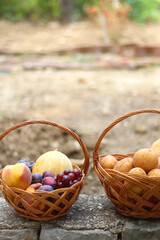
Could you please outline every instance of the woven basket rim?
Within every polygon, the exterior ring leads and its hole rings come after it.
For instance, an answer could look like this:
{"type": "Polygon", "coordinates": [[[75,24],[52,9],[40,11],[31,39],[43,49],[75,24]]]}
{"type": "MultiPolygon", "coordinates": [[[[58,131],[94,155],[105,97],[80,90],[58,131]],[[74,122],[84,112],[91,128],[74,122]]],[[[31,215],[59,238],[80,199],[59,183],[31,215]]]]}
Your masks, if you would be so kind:
{"type": "MultiPolygon", "coordinates": [[[[123,121],[128,118],[133,116],[136,115],[144,113],[149,113],[160,114],[160,110],[156,109],[140,109],[142,110],[138,110],[130,112],[118,118],[108,125],[102,132],[98,138],[94,147],[93,154],[93,164],[95,165],[98,160],[99,162],[99,148],[101,143],[103,139],[106,135],[111,129],[122,121],[123,121]]],[[[113,153],[109,154],[112,155],[112,154],[113,153]]],[[[108,153],[107,155],[109,155],[108,153]]]]}
{"type": "Polygon", "coordinates": [[[3,196],[8,203],[13,207],[17,215],[29,219],[33,220],[44,221],[54,219],[66,215],[74,203],[77,199],[83,187],[84,183],[84,179],[88,171],[89,167],[89,156],[88,151],[85,145],[79,136],[75,132],[68,128],[52,121],[45,120],[39,119],[41,120],[30,120],[18,123],[9,128],[0,134],[0,141],[8,134],[14,130],[27,125],[34,124],[41,124],[50,125],[58,128],[62,130],[73,137],[79,144],[83,152],[84,156],[84,160],[83,164],[81,168],[74,164],[72,164],[73,168],[78,168],[81,172],[82,176],[81,180],[69,187],[62,188],[54,190],[50,192],[45,191],[29,192],[25,190],[17,188],[12,188],[8,186],[2,181],[1,176],[2,170],[1,168],[0,175],[0,187],[2,191],[3,196]],[[31,206],[23,197],[29,197],[33,199],[31,206]],[[37,204],[41,204],[44,208],[43,209],[39,209],[37,204]],[[53,203],[48,200],[48,197],[55,201],[53,203]],[[19,206],[20,203],[22,207],[19,206]],[[58,196],[55,195],[58,194],[58,196]]]}
{"type": "MultiPolygon", "coordinates": [[[[58,218],[67,214],[70,209],[74,203],[77,199],[82,189],[83,188],[85,175],[83,170],[81,180],[69,187],[60,188],[49,192],[45,191],[40,191],[36,190],[36,192],[28,192],[25,190],[19,188],[7,186],[5,182],[0,178],[0,187],[2,191],[3,196],[8,203],[13,207],[17,215],[28,219],[40,221],[45,221],[58,218]],[[43,205],[47,203],[46,207],[48,207],[48,199],[49,198],[57,199],[55,203],[50,202],[49,207],[54,208],[55,210],[60,208],[60,210],[55,214],[51,213],[50,209],[45,210],[37,209],[38,204],[42,204],[43,205]],[[19,202],[21,202],[21,200],[26,207],[27,205],[27,209],[22,210],[19,206],[19,202]],[[31,203],[26,202],[25,198],[35,199],[33,200],[33,204],[31,203]],[[62,210],[60,207],[62,204],[62,210]],[[67,199],[68,197],[69,195],[69,199],[67,199]],[[64,208],[63,210],[63,206],[64,204],[64,208]],[[48,213],[49,210],[49,215],[48,213]]],[[[78,166],[74,165],[73,164],[74,168],[80,169],[78,166]]]]}
{"type": "Polygon", "coordinates": [[[142,219],[153,218],[160,218],[160,206],[159,202],[160,198],[160,178],[156,177],[150,177],[146,175],[140,175],[132,173],[124,173],[111,169],[104,169],[100,163],[100,159],[105,156],[110,155],[114,156],[118,161],[126,157],[133,157],[134,153],[120,154],[116,153],[115,155],[114,153],[99,155],[99,149],[101,142],[106,134],[116,125],[127,118],[138,114],[145,113],[153,113],[160,114],[160,110],[154,109],[143,109],[141,110],[137,110],[124,115],[124,116],[120,117],[113,122],[106,128],[102,132],[99,137],[95,145],[93,153],[93,167],[103,186],[106,194],[111,201],[118,212],[124,216],[138,218],[142,219]]]}
{"type": "MultiPolygon", "coordinates": [[[[104,169],[98,161],[98,163],[96,167],[96,168],[98,172],[100,168],[101,172],[101,174],[105,172],[104,177],[105,178],[106,173],[108,174],[112,174],[110,175],[115,174],[116,176],[116,174],[122,177],[129,177],[134,179],[137,180],[150,179],[150,182],[154,183],[153,184],[158,182],[160,181],[160,177],[150,177],[146,175],[141,175],[133,173],[125,172],[120,172],[116,170],[112,169],[104,169]]],[[[114,156],[114,155],[115,154],[111,155],[114,156]]]]}
{"type": "MultiPolygon", "coordinates": [[[[53,193],[58,193],[63,191],[67,191],[68,189],[73,188],[73,185],[69,187],[66,187],[62,188],[51,190],[53,191],[48,192],[43,190],[44,191],[40,191],[36,190],[36,192],[27,192],[28,195],[39,195],[40,193],[43,194],[43,192],[47,193],[47,194],[51,193],[55,192],[53,193]]],[[[1,169],[0,174],[0,190],[2,186],[1,185],[1,184],[5,185],[5,186],[13,191],[17,191],[17,190],[22,193],[25,192],[26,194],[26,190],[24,189],[17,188],[15,187],[11,187],[9,186],[2,180],[1,175],[3,169],[1,169]]],[[[85,176],[86,175],[82,172],[81,171],[82,175],[82,178],[76,183],[74,185],[75,186],[79,185],[84,180],[85,176]]],[[[76,168],[80,170],[80,169],[77,165],[73,165],[72,163],[73,168],[76,168]]]]}
{"type": "Polygon", "coordinates": [[[12,126],[0,134],[0,141],[7,135],[11,132],[15,130],[24,126],[35,124],[40,124],[49,125],[60,129],[73,137],[79,144],[83,152],[84,156],[84,160],[83,164],[81,168],[81,171],[84,171],[85,175],[87,174],[89,167],[90,162],[89,164],[90,159],[89,158],[89,154],[87,149],[84,143],[80,137],[74,131],[67,127],[65,127],[65,126],[55,122],[43,119],[31,119],[33,120],[29,120],[22,122],[20,122],[12,126]]]}

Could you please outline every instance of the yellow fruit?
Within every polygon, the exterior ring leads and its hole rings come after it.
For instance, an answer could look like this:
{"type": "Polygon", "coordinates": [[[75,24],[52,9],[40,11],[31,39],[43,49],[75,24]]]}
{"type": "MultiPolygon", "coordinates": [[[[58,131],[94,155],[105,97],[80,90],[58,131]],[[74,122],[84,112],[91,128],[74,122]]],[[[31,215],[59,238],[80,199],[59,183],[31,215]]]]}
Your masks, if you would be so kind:
{"type": "Polygon", "coordinates": [[[106,169],[113,169],[113,167],[119,162],[117,160],[114,156],[108,155],[100,159],[100,163],[103,168],[106,169]]]}
{"type": "MultiPolygon", "coordinates": [[[[134,174],[142,175],[146,176],[146,172],[141,168],[137,167],[135,168],[133,168],[128,172],[134,174]]],[[[140,195],[142,193],[143,189],[137,185],[135,183],[135,186],[130,186],[130,190],[131,188],[133,192],[134,191],[136,194],[140,195]]],[[[132,197],[132,195],[130,194],[127,195],[130,197],[132,197]]],[[[125,184],[127,183],[126,181],[125,184]]]]}
{"type": "Polygon", "coordinates": [[[151,148],[158,156],[159,158],[160,156],[160,139],[156,140],[152,145],[151,148]]]}
{"type": "Polygon", "coordinates": [[[133,163],[134,167],[139,167],[143,169],[143,170],[147,172],[157,167],[158,163],[158,157],[156,153],[151,149],[147,148],[144,148],[139,150],[134,154],[133,159],[133,163]]]}
{"type": "Polygon", "coordinates": [[[54,173],[55,177],[58,173],[62,172],[67,169],[69,170],[73,170],[72,164],[69,158],[64,154],[59,151],[55,150],[56,151],[50,151],[43,154],[38,158],[33,167],[32,172],[33,173],[38,173],[42,174],[45,170],[50,170],[54,173]]]}
{"type": "Polygon", "coordinates": [[[115,170],[121,172],[129,172],[133,167],[133,158],[131,157],[127,157],[125,158],[121,159],[123,160],[118,161],[118,163],[114,166],[113,170],[115,170]]]}
{"type": "Polygon", "coordinates": [[[132,168],[129,172],[130,173],[142,175],[145,175],[146,177],[146,173],[142,168],[138,167],[134,167],[136,168],[132,168]]]}
{"type": "Polygon", "coordinates": [[[152,169],[152,170],[148,172],[148,176],[151,177],[160,177],[160,169],[152,169]]]}
{"type": "Polygon", "coordinates": [[[26,189],[31,183],[32,179],[32,175],[28,167],[23,163],[18,163],[14,165],[8,165],[5,167],[4,168],[2,172],[2,180],[10,187],[16,187],[22,189],[26,189]]]}
{"type": "Polygon", "coordinates": [[[159,169],[160,169],[160,157],[158,157],[158,164],[156,168],[159,169]]]}

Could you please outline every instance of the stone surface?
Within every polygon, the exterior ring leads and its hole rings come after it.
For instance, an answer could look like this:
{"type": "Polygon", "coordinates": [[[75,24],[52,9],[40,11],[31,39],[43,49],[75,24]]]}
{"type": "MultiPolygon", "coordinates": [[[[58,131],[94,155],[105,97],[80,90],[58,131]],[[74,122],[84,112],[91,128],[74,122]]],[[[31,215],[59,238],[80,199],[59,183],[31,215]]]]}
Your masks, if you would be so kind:
{"type": "Polygon", "coordinates": [[[148,220],[138,220],[126,221],[122,234],[122,239],[125,240],[138,240],[143,239],[148,240],[153,239],[157,240],[160,239],[160,220],[158,219],[152,219],[148,220]]]}
{"type": "MultiPolygon", "coordinates": [[[[69,230],[84,230],[82,229],[90,230],[99,229],[108,230],[113,233],[118,233],[122,231],[126,218],[122,217],[119,213],[117,213],[109,200],[106,196],[107,195],[92,196],[81,194],[78,199],[72,207],[71,211],[65,216],[58,219],[52,220],[47,223],[47,225],[53,226],[66,229],[69,230]]],[[[43,227],[46,223],[43,223],[42,226],[43,227]]]]}
{"type": "Polygon", "coordinates": [[[160,233],[160,219],[152,219],[140,220],[132,218],[129,218],[122,216],[118,213],[116,211],[111,203],[104,194],[95,196],[80,194],[78,199],[72,207],[69,213],[65,216],[58,219],[52,220],[45,222],[40,222],[28,220],[20,217],[15,214],[14,211],[3,198],[0,198],[0,240],[22,240],[20,239],[26,240],[30,239],[37,240],[59,240],[63,239],[68,240],[94,240],[98,239],[107,240],[137,240],[141,239],[150,240],[150,239],[155,240],[159,239],[160,233]]]}
{"type": "Polygon", "coordinates": [[[39,229],[40,227],[40,222],[32,221],[26,219],[18,216],[19,215],[16,215],[12,207],[2,198],[0,198],[0,230],[3,229],[39,229]]]}
{"type": "Polygon", "coordinates": [[[67,230],[56,228],[50,228],[44,227],[41,232],[40,239],[40,240],[44,240],[48,239],[53,240],[58,240],[62,239],[69,240],[95,240],[99,239],[104,240],[117,240],[117,234],[113,234],[108,231],[101,230],[95,229],[97,230],[67,230]]]}
{"type": "Polygon", "coordinates": [[[11,230],[5,229],[7,230],[0,230],[0,239],[3,240],[30,240],[28,239],[33,240],[37,240],[38,236],[38,231],[34,229],[21,229],[11,230]]]}

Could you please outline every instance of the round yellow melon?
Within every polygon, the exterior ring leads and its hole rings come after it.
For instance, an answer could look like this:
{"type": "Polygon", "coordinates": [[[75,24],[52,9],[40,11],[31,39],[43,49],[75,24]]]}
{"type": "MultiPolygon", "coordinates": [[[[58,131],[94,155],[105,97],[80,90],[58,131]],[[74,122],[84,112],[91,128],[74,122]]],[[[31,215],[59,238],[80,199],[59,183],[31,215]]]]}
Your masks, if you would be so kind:
{"type": "Polygon", "coordinates": [[[50,151],[43,154],[37,159],[33,167],[32,172],[33,173],[37,173],[44,174],[42,173],[46,170],[50,170],[54,173],[55,177],[58,173],[62,172],[67,169],[72,171],[73,169],[72,164],[70,160],[66,155],[59,151],[55,150],[56,151],[50,151]]]}

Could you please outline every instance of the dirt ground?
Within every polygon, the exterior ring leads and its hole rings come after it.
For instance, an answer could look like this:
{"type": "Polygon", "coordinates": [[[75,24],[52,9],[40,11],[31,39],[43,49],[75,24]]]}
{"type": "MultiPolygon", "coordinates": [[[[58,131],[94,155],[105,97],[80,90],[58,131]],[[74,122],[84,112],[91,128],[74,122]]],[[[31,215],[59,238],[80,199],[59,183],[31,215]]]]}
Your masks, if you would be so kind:
{"type": "MultiPolygon", "coordinates": [[[[86,69],[68,70],[59,70],[52,68],[33,70],[26,70],[21,67],[22,56],[17,57],[1,55],[0,58],[1,63],[13,63],[14,67],[9,71],[0,70],[0,131],[2,132],[11,126],[21,121],[33,119],[48,119],[69,127],[79,135],[87,147],[90,157],[90,167],[82,193],[91,194],[96,194],[105,193],[92,167],[92,153],[97,140],[102,131],[112,122],[117,118],[131,111],[150,108],[159,108],[160,104],[160,70],[159,66],[136,69],[116,69],[90,70],[86,69]]],[[[15,162],[24,157],[30,160],[36,160],[39,155],[46,151],[53,149],[58,149],[66,154],[73,159],[83,159],[83,154],[79,145],[73,138],[62,131],[46,125],[32,125],[14,131],[5,137],[0,144],[1,153],[0,161],[1,167],[15,162]]],[[[100,150],[100,154],[115,153],[125,153],[137,151],[140,147],[149,147],[153,141],[159,138],[160,132],[159,116],[156,114],[142,114],[130,118],[124,121],[110,131],[103,140],[100,150]]],[[[42,27],[30,26],[30,31],[25,29],[23,23],[16,24],[12,26],[12,24],[0,21],[0,31],[3,36],[0,40],[0,48],[21,51],[26,52],[32,50],[41,49],[43,52],[44,46],[49,50],[57,46],[54,41],[49,38],[50,28],[44,29],[44,38],[40,40],[42,27]]],[[[74,39],[74,30],[67,37],[72,39],[71,43],[78,44],[78,38],[74,39]]],[[[65,26],[64,32],[70,32],[70,26],[65,26]]],[[[92,43],[99,41],[92,36],[92,43]]],[[[81,24],[76,27],[80,32],[81,28],[81,24]]]]}
{"type": "MultiPolygon", "coordinates": [[[[55,50],[60,49],[69,48],[73,48],[79,46],[87,46],[85,45],[93,46],[105,43],[104,35],[104,31],[100,26],[100,24],[94,21],[88,21],[74,22],[66,25],[62,25],[57,22],[50,22],[45,24],[41,24],[25,22],[12,23],[2,20],[0,22],[0,50],[12,53],[17,52],[26,54],[27,53],[41,53],[45,52],[50,53],[55,50]]],[[[112,43],[112,37],[116,38],[116,42],[121,44],[132,43],[153,45],[160,44],[160,22],[143,24],[139,25],[134,22],[128,21],[118,28],[114,29],[113,31],[109,30],[110,37],[112,43]]]]}

